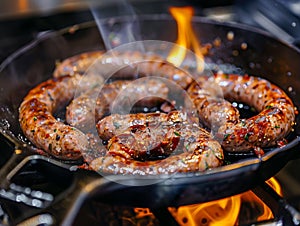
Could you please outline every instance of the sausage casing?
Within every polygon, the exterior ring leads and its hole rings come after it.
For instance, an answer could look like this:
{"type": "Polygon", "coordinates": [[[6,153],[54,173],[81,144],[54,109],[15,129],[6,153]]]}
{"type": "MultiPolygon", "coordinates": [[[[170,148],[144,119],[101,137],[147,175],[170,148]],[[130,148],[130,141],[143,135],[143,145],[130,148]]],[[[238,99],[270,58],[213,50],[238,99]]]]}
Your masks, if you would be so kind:
{"type": "Polygon", "coordinates": [[[196,123],[190,124],[186,118],[186,114],[182,114],[180,111],[171,112],[167,115],[162,113],[155,115],[151,113],[148,117],[154,116],[154,118],[161,116],[164,118],[159,121],[148,119],[137,126],[131,126],[109,140],[107,154],[103,157],[96,158],[89,165],[95,170],[106,173],[119,174],[128,174],[147,175],[168,174],[188,172],[196,172],[205,170],[222,165],[224,156],[223,151],[220,144],[215,140],[211,136],[207,131],[201,128],[196,123]],[[148,157],[154,155],[157,157],[164,155],[164,159],[145,161],[148,157]]]}
{"type": "Polygon", "coordinates": [[[247,151],[256,147],[267,147],[271,146],[288,135],[292,129],[295,119],[295,108],[291,100],[284,91],[277,86],[264,79],[257,77],[245,75],[227,74],[219,73],[212,78],[214,83],[218,85],[222,90],[224,98],[244,103],[253,107],[260,113],[247,119],[240,119],[238,112],[233,106],[229,105],[229,101],[215,101],[219,98],[210,94],[205,95],[201,92],[203,81],[196,82],[190,86],[188,92],[196,105],[200,116],[203,120],[207,119],[208,124],[216,122],[217,127],[214,131],[217,138],[221,140],[222,146],[226,151],[247,151]],[[221,119],[216,121],[212,115],[207,112],[217,111],[221,119]]]}
{"type": "Polygon", "coordinates": [[[162,77],[179,85],[184,89],[193,81],[193,77],[185,71],[178,68],[164,59],[163,57],[153,54],[146,54],[136,51],[116,52],[118,51],[109,52],[105,54],[103,51],[94,51],[92,52],[82,53],[66,59],[60,63],[59,63],[54,72],[54,77],[58,77],[66,75],[81,74],[97,72],[108,79],[107,76],[112,76],[112,73],[116,73],[116,78],[130,79],[147,76],[155,76],[162,77]]]}
{"type": "Polygon", "coordinates": [[[66,121],[71,125],[84,131],[87,131],[95,127],[95,122],[103,118],[103,116],[108,114],[112,111],[125,111],[129,112],[133,106],[153,107],[168,99],[168,94],[169,90],[166,84],[158,79],[149,78],[135,81],[123,80],[117,80],[111,83],[105,84],[103,86],[99,86],[85,92],[74,99],[72,101],[67,107],[66,116],[66,121]],[[115,103],[115,109],[113,104],[113,103],[115,103]]]}
{"type": "Polygon", "coordinates": [[[89,145],[86,137],[82,132],[75,128],[64,124],[63,122],[57,120],[53,115],[55,111],[64,106],[72,99],[82,77],[78,75],[74,76],[67,76],[48,80],[40,84],[31,90],[24,99],[19,108],[19,119],[21,128],[28,139],[38,147],[52,155],[60,159],[75,160],[81,158],[81,151],[87,151],[89,145]]]}

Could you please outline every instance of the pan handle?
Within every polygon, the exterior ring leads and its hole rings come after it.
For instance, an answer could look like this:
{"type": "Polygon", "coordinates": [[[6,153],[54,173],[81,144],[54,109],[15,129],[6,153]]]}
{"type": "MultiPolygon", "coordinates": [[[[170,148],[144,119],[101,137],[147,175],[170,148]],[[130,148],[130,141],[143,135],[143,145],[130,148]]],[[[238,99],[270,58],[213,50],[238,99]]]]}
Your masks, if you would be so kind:
{"type": "Polygon", "coordinates": [[[30,153],[23,151],[19,149],[16,149],[12,155],[6,163],[0,170],[0,188],[8,188],[8,187],[10,183],[9,181],[10,177],[11,174],[16,171],[21,167],[20,165],[23,160],[27,157],[30,156],[30,153]]]}
{"type": "MultiPolygon", "coordinates": [[[[63,170],[69,171],[69,176],[71,177],[70,186],[60,193],[54,196],[51,194],[43,191],[33,190],[28,187],[23,187],[10,182],[10,177],[15,174],[10,172],[18,171],[27,162],[31,160],[33,156],[23,159],[16,154],[8,163],[13,163],[15,167],[10,167],[6,166],[6,170],[1,172],[5,177],[5,173],[9,172],[8,176],[5,179],[8,189],[0,188],[0,200],[3,199],[5,209],[9,217],[14,225],[41,225],[39,224],[48,225],[72,225],[82,205],[91,195],[95,189],[99,189],[103,183],[106,183],[104,179],[94,172],[80,169],[73,166],[68,166],[70,167],[63,170]],[[23,198],[22,200],[18,200],[18,197],[23,198]],[[19,161],[19,165],[15,164],[19,161]],[[16,202],[18,202],[17,208],[16,206],[16,202]]],[[[39,158],[36,160],[47,160],[39,158]]]]}
{"type": "Polygon", "coordinates": [[[95,189],[99,189],[103,184],[107,183],[106,180],[94,172],[78,169],[74,173],[74,179],[70,187],[66,190],[60,194],[56,196],[52,204],[38,213],[31,217],[24,220],[21,224],[30,220],[35,219],[39,216],[46,214],[50,218],[54,225],[60,225],[64,226],[72,225],[81,208],[84,203],[92,194],[95,189]]]}

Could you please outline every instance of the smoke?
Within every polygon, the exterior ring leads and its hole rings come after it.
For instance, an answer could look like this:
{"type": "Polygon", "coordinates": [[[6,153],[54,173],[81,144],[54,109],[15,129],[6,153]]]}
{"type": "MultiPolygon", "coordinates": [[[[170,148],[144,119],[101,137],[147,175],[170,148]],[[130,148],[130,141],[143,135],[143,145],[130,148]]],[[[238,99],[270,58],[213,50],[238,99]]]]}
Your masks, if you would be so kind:
{"type": "MultiPolygon", "coordinates": [[[[141,40],[140,26],[138,21],[138,17],[134,9],[131,4],[130,4],[125,0],[115,1],[113,10],[109,10],[110,12],[114,12],[115,15],[108,15],[111,19],[104,19],[107,15],[107,8],[103,7],[98,7],[90,4],[90,9],[96,23],[105,45],[106,50],[110,50],[120,45],[141,40]],[[124,16],[124,20],[118,23],[114,20],[114,16],[118,17],[119,16],[124,16]]],[[[144,48],[142,44],[138,46],[139,51],[144,52],[144,48]]]]}

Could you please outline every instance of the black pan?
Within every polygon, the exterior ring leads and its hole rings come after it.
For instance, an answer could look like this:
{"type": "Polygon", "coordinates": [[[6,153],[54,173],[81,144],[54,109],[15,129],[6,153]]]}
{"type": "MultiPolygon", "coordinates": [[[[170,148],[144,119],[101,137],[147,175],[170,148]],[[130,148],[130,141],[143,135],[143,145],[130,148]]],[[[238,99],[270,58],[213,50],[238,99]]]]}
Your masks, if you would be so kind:
{"type": "MultiPolygon", "coordinates": [[[[167,206],[178,206],[209,201],[236,194],[251,189],[277,173],[286,163],[297,155],[300,140],[298,136],[300,127],[299,122],[285,147],[269,149],[263,157],[259,158],[253,155],[233,157],[228,157],[232,162],[227,165],[201,173],[176,174],[169,177],[150,176],[144,177],[115,175],[108,177],[103,177],[94,172],[82,169],[77,169],[74,163],[58,161],[50,157],[38,155],[35,148],[22,136],[18,121],[18,108],[23,98],[30,89],[39,83],[51,77],[56,61],[86,51],[104,49],[104,45],[95,23],[91,22],[72,27],[58,32],[46,32],[38,36],[34,41],[5,60],[1,65],[0,86],[0,102],[1,132],[10,149],[9,154],[5,154],[0,173],[0,184],[2,188],[1,198],[10,212],[15,218],[15,222],[19,222],[30,216],[40,213],[46,213],[55,218],[58,223],[70,224],[74,219],[82,203],[90,198],[95,198],[108,203],[152,208],[157,210],[167,206]],[[32,185],[22,177],[26,174],[24,168],[33,171],[39,171],[64,188],[62,192],[55,192],[54,201],[45,201],[43,206],[33,208],[26,202],[27,211],[13,210],[10,205],[14,197],[6,197],[4,191],[15,191],[14,183],[22,182],[24,186],[19,192],[25,191],[24,187],[32,185]]],[[[297,93],[300,89],[300,51],[288,44],[282,42],[259,30],[238,24],[219,23],[196,17],[193,21],[195,32],[201,43],[212,43],[217,39],[221,39],[221,46],[211,48],[211,54],[206,57],[206,61],[215,69],[220,69],[229,73],[246,73],[267,78],[284,89],[298,106],[300,102],[300,97],[297,93]],[[235,35],[233,39],[228,38],[229,31],[235,35]],[[242,44],[247,43],[247,49],[242,48],[242,44]]],[[[151,15],[139,17],[141,32],[140,40],[157,40],[175,42],[177,34],[176,22],[168,15],[151,15]]],[[[129,18],[124,17],[110,19],[104,22],[109,26],[117,28],[129,18]]]]}

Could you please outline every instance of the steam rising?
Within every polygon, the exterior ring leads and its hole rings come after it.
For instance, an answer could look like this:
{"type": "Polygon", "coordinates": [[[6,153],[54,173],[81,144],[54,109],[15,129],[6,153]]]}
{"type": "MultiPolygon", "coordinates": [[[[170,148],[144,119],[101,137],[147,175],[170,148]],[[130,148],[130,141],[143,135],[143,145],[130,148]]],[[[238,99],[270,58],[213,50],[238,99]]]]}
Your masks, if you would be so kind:
{"type": "MultiPolygon", "coordinates": [[[[141,39],[141,35],[140,28],[137,16],[132,6],[128,2],[124,0],[120,0],[113,5],[117,8],[116,11],[116,16],[122,15],[126,15],[126,20],[121,23],[115,23],[114,18],[107,21],[104,18],[106,13],[104,8],[92,6],[90,8],[93,16],[96,23],[105,45],[106,50],[110,50],[120,45],[136,41],[141,39]]],[[[139,45],[138,48],[139,51],[144,52],[143,45],[139,45]]]]}

